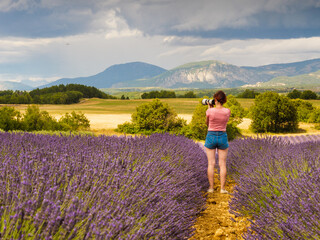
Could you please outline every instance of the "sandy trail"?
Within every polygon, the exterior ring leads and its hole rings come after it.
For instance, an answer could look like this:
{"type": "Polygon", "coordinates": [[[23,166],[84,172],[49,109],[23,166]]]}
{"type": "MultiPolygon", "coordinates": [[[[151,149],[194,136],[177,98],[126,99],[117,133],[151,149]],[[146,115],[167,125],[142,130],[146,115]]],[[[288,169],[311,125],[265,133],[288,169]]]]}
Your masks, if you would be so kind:
{"type": "MultiPolygon", "coordinates": [[[[90,122],[90,128],[95,130],[104,129],[113,129],[117,128],[118,124],[122,124],[125,122],[130,122],[131,120],[131,114],[85,114],[85,115],[88,119],[90,122]]],[[[191,121],[192,115],[190,114],[179,114],[178,116],[184,119],[189,123],[191,121]]],[[[53,114],[53,116],[57,119],[59,119],[62,115],[57,114],[53,114]]]]}
{"type": "MultiPolygon", "coordinates": [[[[248,220],[242,217],[237,217],[234,215],[229,213],[229,202],[232,196],[231,194],[221,194],[219,184],[220,184],[218,174],[215,174],[215,184],[214,193],[209,193],[207,196],[207,201],[206,208],[200,215],[197,220],[195,224],[195,234],[190,240],[228,240],[243,239],[242,236],[246,231],[249,225],[248,220]]],[[[226,190],[232,193],[235,185],[235,182],[228,180],[226,184],[226,190]]]]}

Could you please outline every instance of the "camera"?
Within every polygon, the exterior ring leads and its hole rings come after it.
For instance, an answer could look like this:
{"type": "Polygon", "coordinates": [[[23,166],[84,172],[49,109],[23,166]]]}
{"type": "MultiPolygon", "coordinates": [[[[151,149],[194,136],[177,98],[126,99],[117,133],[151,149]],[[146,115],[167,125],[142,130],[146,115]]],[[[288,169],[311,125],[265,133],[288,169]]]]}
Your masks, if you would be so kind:
{"type": "Polygon", "coordinates": [[[215,103],[214,99],[203,99],[202,102],[203,105],[209,105],[207,104],[211,105],[215,105],[215,103]]]}

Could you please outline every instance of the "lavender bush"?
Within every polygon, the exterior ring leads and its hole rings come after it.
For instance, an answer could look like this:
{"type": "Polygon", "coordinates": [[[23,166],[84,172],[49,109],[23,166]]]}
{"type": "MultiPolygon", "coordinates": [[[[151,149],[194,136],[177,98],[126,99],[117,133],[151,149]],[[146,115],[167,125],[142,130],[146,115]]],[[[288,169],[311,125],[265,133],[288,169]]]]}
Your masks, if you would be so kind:
{"type": "Polygon", "coordinates": [[[237,183],[235,188],[234,195],[230,203],[230,211],[236,215],[247,216],[251,219],[251,226],[244,238],[249,240],[258,239],[320,239],[320,149],[319,145],[320,139],[312,138],[307,141],[301,141],[306,139],[300,138],[300,144],[296,138],[293,144],[287,139],[272,137],[266,138],[250,138],[234,140],[231,144],[228,165],[228,169],[237,183]]]}
{"type": "Polygon", "coordinates": [[[0,239],[186,239],[193,235],[193,225],[197,215],[204,208],[205,200],[200,191],[207,188],[206,169],[206,155],[200,147],[192,141],[183,137],[166,134],[156,134],[149,137],[112,137],[37,135],[26,133],[0,133],[0,239]]]}

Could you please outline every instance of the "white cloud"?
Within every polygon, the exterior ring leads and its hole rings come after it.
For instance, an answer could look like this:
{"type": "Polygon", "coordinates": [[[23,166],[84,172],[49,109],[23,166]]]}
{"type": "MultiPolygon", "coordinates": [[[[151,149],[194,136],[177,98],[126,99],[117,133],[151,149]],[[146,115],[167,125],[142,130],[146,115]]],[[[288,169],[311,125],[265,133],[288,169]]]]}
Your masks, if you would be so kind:
{"type": "Polygon", "coordinates": [[[105,35],[106,39],[117,38],[125,37],[138,36],[143,36],[142,32],[137,29],[130,29],[125,19],[123,19],[120,15],[119,17],[120,10],[118,9],[112,9],[107,13],[105,22],[107,34],[105,35]]]}
{"type": "Polygon", "coordinates": [[[265,39],[237,40],[229,40],[206,49],[201,55],[203,58],[213,58],[213,57],[238,65],[246,65],[255,66],[276,63],[280,63],[300,61],[320,57],[320,37],[313,37],[311,38],[285,39],[281,40],[265,39]]]}

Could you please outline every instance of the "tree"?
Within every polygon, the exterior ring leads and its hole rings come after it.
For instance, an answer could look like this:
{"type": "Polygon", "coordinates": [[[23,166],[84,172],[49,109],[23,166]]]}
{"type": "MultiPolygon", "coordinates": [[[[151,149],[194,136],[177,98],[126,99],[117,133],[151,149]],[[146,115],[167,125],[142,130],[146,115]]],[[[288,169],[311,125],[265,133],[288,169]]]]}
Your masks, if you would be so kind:
{"type": "Polygon", "coordinates": [[[301,99],[317,99],[317,94],[314,92],[310,90],[306,90],[302,92],[301,95],[301,99]]]}
{"type": "Polygon", "coordinates": [[[186,125],[186,121],[178,117],[176,112],[166,103],[161,102],[159,99],[155,99],[149,103],[145,103],[141,105],[136,108],[136,112],[132,114],[131,119],[132,119],[132,123],[127,122],[123,124],[118,125],[117,131],[121,132],[132,133],[141,133],[150,134],[154,132],[171,132],[178,133],[182,127],[186,125]]]}
{"type": "Polygon", "coordinates": [[[287,94],[287,97],[291,99],[296,99],[301,98],[301,92],[295,89],[293,91],[287,94]]]}
{"type": "Polygon", "coordinates": [[[298,122],[297,109],[293,103],[288,97],[279,95],[278,93],[272,92],[266,92],[256,97],[254,104],[251,109],[252,122],[251,127],[254,132],[289,132],[296,131],[298,126],[298,122]]]}

